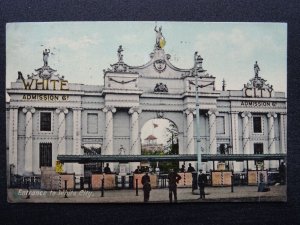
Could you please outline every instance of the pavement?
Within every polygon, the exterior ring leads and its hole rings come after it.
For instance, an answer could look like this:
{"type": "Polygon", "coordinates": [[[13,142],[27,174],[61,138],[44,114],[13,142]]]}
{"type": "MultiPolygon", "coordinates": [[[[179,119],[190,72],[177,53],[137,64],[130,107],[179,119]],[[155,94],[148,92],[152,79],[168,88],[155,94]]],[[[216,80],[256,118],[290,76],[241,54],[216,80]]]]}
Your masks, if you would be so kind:
{"type": "MultiPolygon", "coordinates": [[[[131,189],[111,190],[105,190],[103,198],[101,195],[101,191],[91,191],[87,190],[75,191],[67,191],[67,198],[65,198],[66,191],[46,191],[38,189],[30,189],[30,198],[26,200],[28,189],[7,189],[7,196],[8,202],[15,203],[92,203],[143,203],[143,191],[139,188],[137,197],[136,190],[131,189]]],[[[286,193],[287,193],[287,189],[286,185],[280,185],[276,186],[270,186],[270,191],[266,192],[257,192],[258,186],[234,186],[233,192],[231,192],[231,187],[205,187],[206,199],[199,199],[199,189],[192,192],[191,188],[177,188],[178,203],[200,202],[283,202],[287,200],[286,193]]],[[[150,203],[169,203],[169,192],[167,188],[151,189],[149,204],[150,203]]]]}

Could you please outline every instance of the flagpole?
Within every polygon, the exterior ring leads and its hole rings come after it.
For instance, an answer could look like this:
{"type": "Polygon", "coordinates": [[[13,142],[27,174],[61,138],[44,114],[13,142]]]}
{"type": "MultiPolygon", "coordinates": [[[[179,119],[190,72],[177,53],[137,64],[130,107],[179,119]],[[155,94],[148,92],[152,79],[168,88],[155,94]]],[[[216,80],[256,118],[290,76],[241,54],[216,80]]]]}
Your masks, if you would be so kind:
{"type": "Polygon", "coordinates": [[[201,166],[202,161],[201,156],[200,134],[200,107],[199,96],[198,87],[199,89],[198,80],[198,72],[202,72],[204,71],[202,67],[202,60],[203,60],[200,55],[198,57],[197,52],[195,52],[194,59],[195,63],[194,64],[194,68],[195,84],[196,105],[196,127],[197,143],[196,148],[197,146],[197,171],[198,171],[203,168],[201,166]]]}

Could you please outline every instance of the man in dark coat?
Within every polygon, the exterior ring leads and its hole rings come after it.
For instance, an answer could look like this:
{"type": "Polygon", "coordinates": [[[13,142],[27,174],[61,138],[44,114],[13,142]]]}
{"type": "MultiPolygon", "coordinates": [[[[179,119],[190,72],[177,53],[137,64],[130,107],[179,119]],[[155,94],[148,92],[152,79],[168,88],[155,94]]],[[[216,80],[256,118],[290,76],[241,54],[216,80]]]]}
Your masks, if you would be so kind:
{"type": "Polygon", "coordinates": [[[111,173],[111,170],[109,166],[109,163],[106,163],[106,167],[104,169],[104,173],[109,174],[111,173]]]}
{"type": "Polygon", "coordinates": [[[170,169],[170,171],[168,175],[169,183],[169,200],[171,204],[172,202],[172,196],[174,193],[174,201],[176,204],[177,200],[177,184],[181,178],[181,176],[172,169],[170,169]]]}
{"type": "Polygon", "coordinates": [[[280,166],[279,167],[279,172],[280,180],[280,184],[284,184],[283,185],[285,184],[285,180],[286,166],[285,167],[284,162],[281,162],[280,166]]]}
{"type": "Polygon", "coordinates": [[[194,172],[195,171],[194,166],[193,168],[190,162],[189,164],[189,168],[188,166],[187,172],[194,172]]]}
{"type": "Polygon", "coordinates": [[[201,172],[203,171],[201,169],[199,170],[200,174],[198,176],[198,184],[200,191],[200,199],[205,199],[205,186],[207,182],[207,178],[205,174],[201,172]]]}
{"type": "Polygon", "coordinates": [[[182,165],[181,169],[180,170],[181,173],[184,173],[185,171],[185,165],[182,165]]]}
{"type": "Polygon", "coordinates": [[[142,172],[140,168],[140,166],[137,166],[137,169],[135,169],[134,173],[137,174],[143,173],[142,172]]]}
{"type": "Polygon", "coordinates": [[[144,202],[148,202],[149,201],[151,188],[150,182],[150,178],[147,172],[142,178],[141,183],[142,181],[143,186],[144,196],[144,202]]]}

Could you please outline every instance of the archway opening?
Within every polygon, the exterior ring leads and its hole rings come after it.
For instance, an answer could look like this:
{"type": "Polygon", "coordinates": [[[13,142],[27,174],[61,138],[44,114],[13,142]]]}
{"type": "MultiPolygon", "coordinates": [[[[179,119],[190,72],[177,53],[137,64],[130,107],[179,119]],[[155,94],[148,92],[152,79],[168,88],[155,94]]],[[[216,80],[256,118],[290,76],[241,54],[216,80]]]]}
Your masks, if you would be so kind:
{"type": "MultiPolygon", "coordinates": [[[[179,152],[178,133],[178,129],[175,123],[167,119],[163,119],[159,118],[160,119],[151,119],[146,122],[142,128],[141,133],[141,155],[177,155],[179,152]]],[[[159,171],[163,173],[167,173],[171,168],[178,170],[179,166],[179,161],[167,161],[165,162],[141,162],[142,169],[147,170],[150,168],[150,170],[159,171]]]]}

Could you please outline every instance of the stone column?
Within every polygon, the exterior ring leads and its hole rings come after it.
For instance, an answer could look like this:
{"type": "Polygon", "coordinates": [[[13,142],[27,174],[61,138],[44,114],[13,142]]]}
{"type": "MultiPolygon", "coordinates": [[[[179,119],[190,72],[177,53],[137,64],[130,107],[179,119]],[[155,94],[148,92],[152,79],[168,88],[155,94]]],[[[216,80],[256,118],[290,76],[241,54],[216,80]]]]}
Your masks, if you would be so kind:
{"type": "MultiPolygon", "coordinates": [[[[239,137],[238,116],[238,112],[231,112],[231,134],[232,150],[232,154],[241,154],[241,152],[239,146],[239,137]]],[[[233,162],[235,172],[236,171],[242,171],[243,163],[241,162],[233,162]]],[[[246,162],[245,163],[246,165],[246,162]]]]}
{"type": "Polygon", "coordinates": [[[32,107],[26,107],[21,111],[26,114],[25,131],[25,146],[24,144],[25,152],[25,163],[24,167],[25,173],[32,173],[33,171],[33,154],[32,150],[33,148],[33,144],[32,139],[33,141],[32,134],[33,133],[32,126],[33,126],[32,119],[32,114],[35,113],[35,109],[32,107]]]}
{"type": "Polygon", "coordinates": [[[105,133],[105,145],[103,149],[103,155],[113,155],[113,113],[117,112],[116,111],[116,108],[112,107],[106,107],[102,110],[106,113],[105,133]]]}
{"type": "MultiPolygon", "coordinates": [[[[81,147],[81,112],[82,108],[73,108],[73,155],[82,155],[83,153],[81,147]]],[[[73,166],[73,171],[74,171],[76,176],[83,176],[84,170],[83,164],[74,163],[73,166]]]]}
{"type": "Polygon", "coordinates": [[[243,112],[241,115],[243,119],[243,129],[242,133],[243,147],[243,152],[239,152],[239,154],[251,154],[250,149],[250,121],[249,121],[252,116],[250,112],[243,112]]]}
{"type": "Polygon", "coordinates": [[[138,107],[134,107],[129,109],[129,114],[131,114],[131,125],[130,130],[131,128],[130,148],[130,154],[134,155],[138,155],[141,154],[140,144],[139,129],[139,114],[141,113],[141,109],[138,108],[138,107]]]}
{"type": "MultiPolygon", "coordinates": [[[[268,153],[271,154],[276,154],[275,137],[274,120],[277,116],[277,114],[275,113],[269,113],[267,114],[268,120],[268,153]]],[[[271,160],[269,166],[271,168],[278,168],[278,166],[279,166],[277,161],[271,160]]]]}
{"type": "Polygon", "coordinates": [[[208,111],[209,119],[209,125],[210,139],[210,143],[209,147],[210,151],[210,154],[217,154],[217,150],[216,135],[216,117],[218,114],[219,113],[215,110],[210,110],[208,111]]]}
{"type": "Polygon", "coordinates": [[[17,155],[18,151],[17,150],[18,138],[17,134],[18,130],[18,107],[11,107],[10,110],[9,130],[9,163],[13,168],[13,169],[12,173],[17,174],[18,174],[18,159],[17,155]]]}
{"type": "MultiPolygon", "coordinates": [[[[131,115],[131,122],[130,129],[131,133],[130,142],[130,149],[129,154],[132,155],[140,155],[141,153],[141,147],[139,131],[139,114],[141,113],[141,109],[140,109],[137,107],[134,107],[130,108],[128,113],[131,115]]],[[[131,162],[129,166],[129,171],[134,171],[136,168],[140,163],[135,162],[131,162]]]]}
{"type": "Polygon", "coordinates": [[[194,115],[193,117],[195,109],[189,108],[184,111],[187,117],[187,137],[186,150],[186,154],[195,154],[194,134],[194,115]]]}
{"type": "MultiPolygon", "coordinates": [[[[218,114],[217,110],[216,109],[212,109],[208,111],[209,119],[209,133],[210,139],[209,137],[210,142],[209,147],[209,154],[217,154],[217,150],[216,133],[216,117],[218,114]]],[[[213,169],[213,167],[212,163],[210,163],[211,165],[209,169],[213,169]]],[[[215,164],[215,169],[217,168],[215,164]]]]}
{"type": "Polygon", "coordinates": [[[286,136],[287,132],[286,127],[287,122],[286,119],[286,113],[281,113],[280,116],[280,153],[286,153],[286,136]]]}
{"type": "MultiPolygon", "coordinates": [[[[186,146],[184,151],[183,154],[196,154],[197,152],[196,148],[195,150],[194,130],[194,115],[196,112],[194,108],[186,108],[188,109],[184,110],[184,114],[186,115],[186,122],[187,126],[186,135],[187,135],[186,142],[186,146]]],[[[186,160],[185,165],[188,165],[190,162],[195,169],[197,165],[197,162],[195,161],[187,161],[186,160]]]]}
{"type": "Polygon", "coordinates": [[[69,113],[68,112],[68,109],[64,108],[59,108],[55,110],[58,115],[58,142],[57,151],[59,155],[63,155],[66,154],[66,144],[65,133],[66,129],[65,118],[65,114],[69,113]]]}

